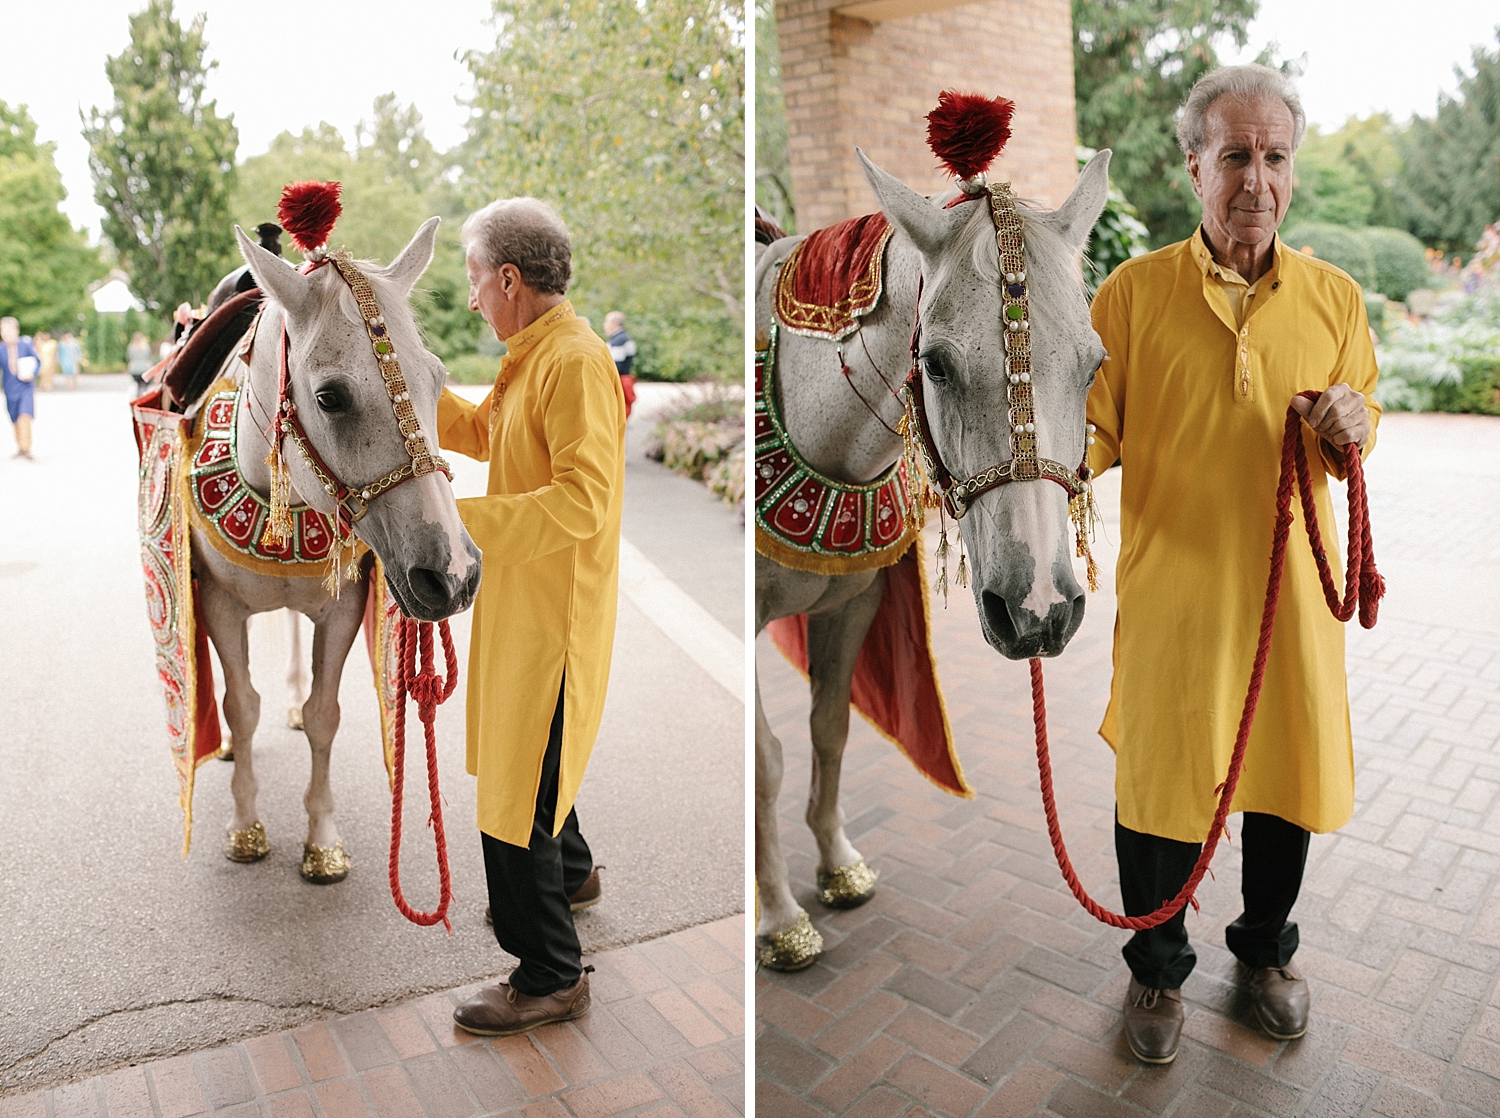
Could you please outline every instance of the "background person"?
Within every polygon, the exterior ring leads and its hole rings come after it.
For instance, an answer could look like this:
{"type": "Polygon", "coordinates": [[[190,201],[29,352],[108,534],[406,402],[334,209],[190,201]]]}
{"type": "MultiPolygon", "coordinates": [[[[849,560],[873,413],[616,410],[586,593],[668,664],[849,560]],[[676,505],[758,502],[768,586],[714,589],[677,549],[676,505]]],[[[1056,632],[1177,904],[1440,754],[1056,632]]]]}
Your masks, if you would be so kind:
{"type": "Polygon", "coordinates": [[[636,344],[626,331],[623,312],[616,310],[606,314],[603,325],[611,356],[619,376],[624,397],[627,417],[631,411],[636,397],[634,387],[633,365],[637,352],[636,344]]]}
{"type": "Polygon", "coordinates": [[[144,391],[144,376],[157,363],[152,348],[145,334],[138,331],[133,336],[126,350],[127,370],[135,382],[137,396],[144,391]]]}
{"type": "Polygon", "coordinates": [[[58,369],[57,355],[58,343],[47,331],[38,331],[33,339],[40,362],[38,377],[38,386],[42,392],[51,392],[58,369]]]}
{"type": "Polygon", "coordinates": [[[81,369],[83,359],[81,346],[70,331],[65,331],[59,340],[57,354],[58,367],[70,391],[77,388],[77,377],[81,369]]]}
{"type": "Polygon", "coordinates": [[[2,386],[17,448],[15,457],[31,459],[35,380],[40,367],[40,361],[31,339],[20,336],[18,319],[8,316],[0,319],[0,386],[2,386]]]}
{"type": "Polygon", "coordinates": [[[553,210],[533,198],[494,202],[471,216],[463,225],[471,305],[507,345],[495,386],[477,406],[446,390],[437,411],[440,446],[491,463],[487,496],[458,501],[464,524],[483,554],[484,578],[474,606],[467,708],[468,771],[477,776],[477,807],[495,935],[501,948],[521,961],[505,982],[485,988],[454,1011],[458,1026],[480,1035],[509,1035],[584,1014],[590,1005],[588,983],[569,901],[599,886],[573,804],[602,718],[615,627],[624,472],[625,409],[620,383],[605,346],[564,297],[572,273],[568,230],[553,210]]]}
{"type": "MultiPolygon", "coordinates": [[[[1088,460],[1096,472],[1122,464],[1122,511],[1113,681],[1101,734],[1117,751],[1115,847],[1126,914],[1146,915],[1177,894],[1193,867],[1214,813],[1238,727],[1263,604],[1284,421],[1289,402],[1300,412],[1325,542],[1335,527],[1326,478],[1342,476],[1343,447],[1353,442],[1368,453],[1374,442],[1376,365],[1359,284],[1334,266],[1284,248],[1275,235],[1291,201],[1293,157],[1306,129],[1296,90],[1280,72],[1251,64],[1212,71],[1193,86],[1177,131],[1203,217],[1193,238],[1123,263],[1101,286],[1092,305],[1092,320],[1108,354],[1090,393],[1087,416],[1099,429],[1088,460]],[[1306,388],[1323,392],[1316,405],[1293,397],[1306,388]]],[[[1289,915],[1300,889],[1311,832],[1335,831],[1352,816],[1354,786],[1343,627],[1327,610],[1310,548],[1289,547],[1268,667],[1232,810],[1241,813],[1243,914],[1225,930],[1262,1029],[1277,1039],[1294,1039],[1308,1028],[1308,985],[1289,965],[1300,940],[1289,915]]],[[[1136,933],[1122,951],[1132,974],[1125,1005],[1126,1039],[1140,1060],[1161,1064],[1175,1058],[1183,1020],[1181,987],[1197,960],[1185,931],[1185,910],[1155,929],[1136,933]]]]}

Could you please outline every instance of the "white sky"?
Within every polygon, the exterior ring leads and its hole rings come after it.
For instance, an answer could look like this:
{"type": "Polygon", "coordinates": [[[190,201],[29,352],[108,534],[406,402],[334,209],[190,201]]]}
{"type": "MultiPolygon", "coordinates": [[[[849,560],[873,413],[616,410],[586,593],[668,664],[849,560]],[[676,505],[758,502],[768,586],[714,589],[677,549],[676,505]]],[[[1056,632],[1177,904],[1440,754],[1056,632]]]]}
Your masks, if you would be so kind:
{"type": "MultiPolygon", "coordinates": [[[[358,120],[370,117],[375,97],[393,91],[403,104],[414,103],[424,117],[428,136],[441,151],[463,140],[466,110],[455,101],[469,92],[468,72],[456,56],[470,49],[492,49],[494,40],[489,0],[178,0],[174,14],[186,25],[199,12],[206,12],[207,56],[220,64],[209,76],[208,96],[217,100],[220,115],[232,113],[240,135],[239,159],[263,153],[277,134],[329,121],[351,142],[358,120]],[[296,43],[308,43],[299,66],[296,43]]],[[[128,15],[145,8],[145,0],[0,0],[5,47],[0,54],[0,101],[28,105],[42,140],[57,142],[57,162],[69,195],[62,207],[72,220],[97,236],[100,211],[96,208],[78,111],[112,104],[112,91],[104,73],[105,57],[119,53],[129,41],[128,15]]]]}
{"type": "Polygon", "coordinates": [[[1268,40],[1278,43],[1280,57],[1294,59],[1306,53],[1304,76],[1297,83],[1308,119],[1327,130],[1339,128],[1349,115],[1365,116],[1376,110],[1388,110],[1399,123],[1415,113],[1432,116],[1440,89],[1451,94],[1457,89],[1454,65],[1470,70],[1474,45],[1496,49],[1496,24],[1500,22],[1500,6],[1493,0],[1418,0],[1417,4],[1374,0],[1359,4],[1326,0],[1261,0],[1259,17],[1250,24],[1247,48],[1238,58],[1221,48],[1223,62],[1251,61],[1268,40]]]}

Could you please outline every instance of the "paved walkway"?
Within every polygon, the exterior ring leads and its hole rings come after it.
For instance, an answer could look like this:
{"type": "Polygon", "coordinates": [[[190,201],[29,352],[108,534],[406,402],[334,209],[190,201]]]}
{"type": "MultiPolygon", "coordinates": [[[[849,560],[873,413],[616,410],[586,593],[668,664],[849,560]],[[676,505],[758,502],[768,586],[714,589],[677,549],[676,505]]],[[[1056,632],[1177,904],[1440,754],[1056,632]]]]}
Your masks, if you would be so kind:
{"type": "MultiPolygon", "coordinates": [[[[933,611],[942,678],[975,802],[939,793],[857,718],[845,764],[845,810],[852,840],[882,875],[879,893],[866,907],[838,914],[821,908],[812,895],[815,848],[800,818],[808,774],[807,688],[762,638],[756,651],[767,715],[787,748],[781,822],[797,895],[825,936],[824,959],[799,975],[756,974],[758,1118],[1054,1115],[1069,1118],[1337,1115],[1406,1118],[1500,1116],[1500,593],[1500,419],[1389,415],[1369,470],[1376,550],[1391,587],[1376,630],[1349,629],[1349,666],[1357,767],[1356,817],[1338,834],[1315,837],[1295,919],[1301,926],[1300,965],[1313,986],[1312,1026],[1304,1040],[1279,1044],[1252,1026],[1222,928],[1238,914],[1238,848],[1222,848],[1188,925],[1201,961],[1185,988],[1186,1036],[1177,1062],[1164,1070],[1141,1066],[1124,1046],[1119,1009],[1128,977],[1118,952],[1126,936],[1088,918],[1063,886],[1047,842],[1037,786],[1025,665],[1005,662],[981,643],[967,592],[933,611]]],[[[1047,665],[1052,746],[1063,829],[1083,882],[1105,904],[1119,908],[1112,844],[1113,759],[1095,732],[1107,698],[1113,599],[1095,594],[1082,630],[1064,657],[1047,665]]],[[[1103,479],[1109,540],[1118,540],[1118,474],[1103,479]]],[[[1113,548],[1099,552],[1112,585],[1113,548]]]]}
{"type": "Polygon", "coordinates": [[[597,969],[591,977],[592,1009],[584,1018],[514,1038],[480,1039],[456,1029],[451,1022],[452,1007],[478,988],[473,985],[440,992],[407,1003],[322,1021],[211,1050],[138,1065],[47,1090],[0,1099],[0,1118],[188,1118],[199,1114],[239,1118],[457,1118],[500,1114],[537,1118],[606,1118],[648,1114],[652,1118],[732,1118],[745,1110],[744,917],[734,916],[633,946],[585,957],[597,969]]]}

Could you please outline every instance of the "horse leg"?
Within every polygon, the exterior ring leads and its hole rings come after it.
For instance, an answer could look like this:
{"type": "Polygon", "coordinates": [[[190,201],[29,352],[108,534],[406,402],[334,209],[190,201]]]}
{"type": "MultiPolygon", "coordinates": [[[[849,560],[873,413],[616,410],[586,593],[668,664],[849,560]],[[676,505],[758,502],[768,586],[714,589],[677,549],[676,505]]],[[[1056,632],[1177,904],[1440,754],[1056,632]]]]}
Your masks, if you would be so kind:
{"type": "Polygon", "coordinates": [[[253,767],[253,738],[260,712],[260,697],[253,687],[249,674],[248,609],[233,596],[216,587],[210,579],[200,579],[200,618],[217,651],[225,682],[223,713],[232,735],[234,772],[231,781],[233,808],[223,853],[233,862],[255,862],[270,852],[268,842],[256,809],[258,786],[253,767]]]}
{"type": "Polygon", "coordinates": [[[302,655],[301,628],[301,615],[291,608],[283,610],[283,616],[289,628],[289,662],[286,681],[291,700],[287,715],[288,728],[301,731],[304,727],[303,707],[308,697],[308,678],[302,655]]]}
{"type": "Polygon", "coordinates": [[[848,737],[852,678],[858,654],[882,598],[884,577],[874,579],[864,591],[835,609],[809,615],[807,637],[812,703],[810,720],[813,760],[806,819],[821,852],[817,880],[821,903],[834,908],[851,908],[866,902],[874,893],[876,876],[847,838],[839,795],[842,760],[848,737]]]}
{"type": "Polygon", "coordinates": [[[756,926],[758,963],[770,969],[785,971],[800,970],[814,962],[822,950],[822,939],[790,892],[787,865],[780,847],[776,805],[783,777],[782,746],[765,718],[757,677],[755,695],[755,847],[758,917],[756,926]]]}
{"type": "Polygon", "coordinates": [[[301,873],[304,878],[319,885],[343,881],[351,868],[334,820],[334,800],[330,784],[331,745],[341,720],[338,693],[343,667],[364,615],[362,609],[339,608],[358,596],[350,586],[343,602],[335,604],[314,621],[313,672],[310,692],[302,710],[304,727],[311,751],[311,777],[304,799],[309,821],[301,873]]]}

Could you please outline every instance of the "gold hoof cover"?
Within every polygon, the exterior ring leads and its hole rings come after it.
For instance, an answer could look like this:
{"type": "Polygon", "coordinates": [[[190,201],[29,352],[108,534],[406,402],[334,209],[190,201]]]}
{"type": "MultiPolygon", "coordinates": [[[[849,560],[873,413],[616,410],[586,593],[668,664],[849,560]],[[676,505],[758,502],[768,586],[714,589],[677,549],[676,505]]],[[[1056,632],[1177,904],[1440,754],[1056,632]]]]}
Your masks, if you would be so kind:
{"type": "Polygon", "coordinates": [[[251,863],[264,858],[269,852],[270,848],[264,827],[261,821],[257,820],[247,829],[229,831],[223,848],[224,855],[230,860],[239,863],[251,863]]]}
{"type": "Polygon", "coordinates": [[[807,913],[800,909],[798,920],[792,927],[774,935],[757,937],[757,959],[760,965],[772,970],[789,972],[803,969],[812,964],[823,951],[823,941],[821,935],[812,925],[807,913]]]}
{"type": "Polygon", "coordinates": [[[866,902],[873,896],[878,875],[862,858],[853,866],[839,866],[827,871],[819,870],[816,877],[820,900],[825,906],[837,909],[847,909],[856,907],[866,902]]]}
{"type": "Polygon", "coordinates": [[[350,871],[351,863],[341,843],[331,847],[325,847],[310,845],[304,845],[304,855],[300,869],[301,876],[307,881],[317,884],[330,884],[339,882],[345,879],[350,871]]]}

